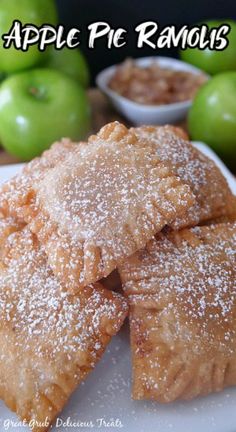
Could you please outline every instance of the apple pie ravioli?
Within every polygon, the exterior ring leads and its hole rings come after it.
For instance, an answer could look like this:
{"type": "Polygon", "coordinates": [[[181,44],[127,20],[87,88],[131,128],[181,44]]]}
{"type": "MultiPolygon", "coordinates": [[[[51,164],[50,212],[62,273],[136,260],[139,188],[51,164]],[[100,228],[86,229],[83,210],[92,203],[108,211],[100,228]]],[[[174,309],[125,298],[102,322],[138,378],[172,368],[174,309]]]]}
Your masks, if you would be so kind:
{"type": "Polygon", "coordinates": [[[36,183],[42,180],[45,174],[52,168],[65,159],[68,154],[76,152],[79,144],[74,143],[67,139],[62,139],[62,140],[53,144],[50,149],[44,152],[41,156],[34,159],[25,166],[22,171],[0,187],[0,209],[3,214],[7,216],[11,215],[19,220],[26,217],[26,210],[33,201],[32,192],[32,186],[34,182],[36,183]]]}
{"type": "Polygon", "coordinates": [[[233,196],[229,188],[226,180],[215,163],[196,148],[187,140],[187,135],[179,128],[171,126],[156,127],[150,126],[144,126],[131,129],[137,136],[141,144],[148,141],[151,146],[156,150],[156,155],[162,162],[170,164],[173,171],[182,181],[190,186],[196,197],[196,204],[189,209],[184,217],[178,217],[173,221],[172,226],[174,230],[197,225],[207,220],[225,216],[231,217],[233,210],[233,196]]]}
{"type": "Polygon", "coordinates": [[[0,272],[0,397],[4,400],[8,407],[17,413],[21,419],[34,424],[33,431],[46,431],[55,417],[61,410],[69,397],[76,387],[89,373],[101,356],[112,335],[118,331],[127,313],[127,305],[125,299],[121,296],[105,289],[99,284],[85,287],[78,295],[70,295],[57,280],[47,263],[47,258],[35,235],[26,227],[20,227],[10,219],[2,219],[0,228],[4,240],[1,245],[0,272]],[[44,423],[45,427],[39,427],[44,423]]]}
{"type": "Polygon", "coordinates": [[[51,268],[59,278],[69,289],[75,290],[94,282],[106,276],[127,257],[145,245],[152,236],[178,217],[182,217],[195,200],[189,186],[184,184],[171,170],[169,166],[159,160],[152,148],[148,146],[139,147],[135,145],[137,138],[122,125],[117,122],[106,125],[96,136],[91,136],[88,144],[80,144],[75,151],[70,152],[62,161],[46,171],[41,180],[37,177],[30,180],[31,185],[22,205],[22,194],[14,203],[15,208],[21,207],[17,215],[30,224],[30,228],[37,236],[45,248],[51,268]]]}
{"type": "Polygon", "coordinates": [[[160,235],[148,243],[146,249],[138,252],[128,259],[119,270],[121,275],[124,290],[129,299],[132,355],[133,359],[133,399],[153,399],[163,402],[170,402],[179,399],[190,399],[197,396],[219,391],[228,386],[236,385],[236,224],[229,223],[194,228],[160,235]]]}

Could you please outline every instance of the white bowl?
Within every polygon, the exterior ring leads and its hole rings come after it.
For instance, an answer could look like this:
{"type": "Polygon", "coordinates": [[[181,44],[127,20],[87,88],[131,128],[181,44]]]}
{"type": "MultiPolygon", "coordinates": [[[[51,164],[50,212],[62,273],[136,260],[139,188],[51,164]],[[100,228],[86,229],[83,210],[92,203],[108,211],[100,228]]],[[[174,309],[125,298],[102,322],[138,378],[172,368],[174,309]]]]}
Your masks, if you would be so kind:
{"type": "MultiPolygon", "coordinates": [[[[115,108],[132,123],[137,125],[144,124],[158,124],[175,123],[184,119],[192,103],[191,100],[170,104],[162,105],[147,105],[138,103],[130,100],[120,95],[116,92],[110,89],[108,85],[111,78],[115,72],[117,65],[114,65],[105,69],[98,74],[96,78],[96,84],[100,89],[109,99],[115,108]]],[[[173,58],[156,56],[154,57],[149,57],[134,59],[135,63],[142,67],[148,66],[154,62],[158,62],[161,67],[170,69],[190,72],[194,74],[203,74],[208,80],[209,76],[199,69],[182,61],[173,58]]]]}

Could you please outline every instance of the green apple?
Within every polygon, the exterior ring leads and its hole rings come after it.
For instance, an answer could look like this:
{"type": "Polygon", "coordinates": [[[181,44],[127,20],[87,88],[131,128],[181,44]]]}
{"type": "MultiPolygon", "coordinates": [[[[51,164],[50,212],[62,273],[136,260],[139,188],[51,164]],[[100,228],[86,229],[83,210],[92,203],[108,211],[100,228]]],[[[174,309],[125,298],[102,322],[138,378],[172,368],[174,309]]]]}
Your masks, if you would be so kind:
{"type": "Polygon", "coordinates": [[[225,72],[214,77],[205,84],[199,91],[196,96],[189,113],[188,121],[189,131],[192,139],[202,141],[208,144],[232,167],[236,168],[236,72],[225,72]]]}
{"type": "Polygon", "coordinates": [[[3,72],[0,72],[0,85],[1,83],[4,79],[5,79],[7,75],[3,72]]]}
{"type": "MultiPolygon", "coordinates": [[[[37,25],[39,26],[45,23],[50,24],[57,24],[57,14],[55,0],[0,0],[0,36],[9,32],[10,29],[14,20],[20,20],[23,25],[28,23],[37,25]]],[[[3,40],[0,38],[0,71],[10,73],[32,67],[42,60],[45,54],[38,50],[37,46],[31,46],[27,51],[23,52],[14,48],[13,46],[7,49],[3,49],[3,40]]]]}
{"type": "Polygon", "coordinates": [[[45,67],[53,68],[61,71],[70,76],[80,83],[84,87],[88,87],[89,83],[89,69],[85,58],[81,51],[77,49],[70,49],[66,47],[60,50],[56,50],[54,47],[50,47],[48,55],[48,60],[45,67]]]}
{"type": "Polygon", "coordinates": [[[180,56],[183,61],[190,63],[199,68],[205,71],[210,74],[214,74],[226,71],[232,70],[236,70],[236,22],[232,20],[205,21],[209,28],[216,27],[226,23],[230,25],[231,29],[227,36],[229,41],[229,45],[223,51],[210,50],[207,48],[203,50],[196,48],[189,48],[185,50],[180,51],[180,56]]]}
{"type": "Polygon", "coordinates": [[[64,137],[69,137],[73,140],[78,140],[83,139],[89,130],[90,122],[90,113],[89,104],[84,89],[72,79],[58,71],[47,69],[34,69],[10,76],[4,81],[0,87],[0,141],[5,149],[22,160],[28,160],[40,154],[46,149],[55,141],[64,137]]]}

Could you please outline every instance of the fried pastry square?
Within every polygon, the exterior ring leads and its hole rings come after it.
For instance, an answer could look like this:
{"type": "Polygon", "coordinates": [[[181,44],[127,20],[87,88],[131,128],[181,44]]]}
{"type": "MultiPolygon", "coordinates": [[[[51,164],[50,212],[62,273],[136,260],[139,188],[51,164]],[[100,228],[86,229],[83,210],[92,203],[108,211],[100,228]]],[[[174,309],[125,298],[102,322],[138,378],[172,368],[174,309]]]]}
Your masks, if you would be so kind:
{"type": "Polygon", "coordinates": [[[219,216],[219,217],[205,221],[204,221],[202,225],[208,225],[222,223],[232,222],[236,222],[236,196],[233,196],[232,199],[231,207],[230,212],[228,215],[219,216]]]}
{"type": "Polygon", "coordinates": [[[231,217],[233,210],[233,197],[226,180],[215,163],[197,149],[188,141],[187,136],[181,129],[171,126],[156,127],[150,126],[137,127],[132,129],[142,143],[148,141],[156,150],[156,155],[162,162],[169,163],[177,176],[184,182],[190,186],[196,197],[196,204],[190,208],[185,217],[177,217],[171,226],[174,230],[197,225],[207,220],[224,216],[231,217]]]}
{"type": "Polygon", "coordinates": [[[75,153],[78,147],[79,143],[72,142],[68,139],[62,139],[62,140],[53,144],[50,149],[46,151],[39,157],[34,159],[23,168],[22,172],[12,178],[12,179],[1,186],[0,191],[0,209],[3,214],[7,216],[12,216],[22,220],[22,215],[23,213],[25,218],[25,212],[27,207],[31,201],[32,192],[31,191],[33,182],[37,183],[42,180],[44,176],[48,171],[66,158],[68,154],[75,153]]]}
{"type": "Polygon", "coordinates": [[[65,291],[56,278],[47,263],[47,258],[35,235],[31,233],[28,227],[23,228],[17,227],[17,222],[12,226],[12,220],[6,219],[4,229],[2,220],[1,231],[4,235],[4,243],[1,247],[0,268],[0,396],[11,410],[15,411],[21,419],[27,421],[35,432],[48,430],[49,426],[57,414],[61,411],[71,394],[80,382],[84,380],[101,356],[112,335],[116,333],[122,324],[127,313],[127,304],[125,299],[121,296],[105,289],[99,284],[89,286],[76,295],[72,295],[65,291]]]}
{"type": "Polygon", "coordinates": [[[119,270],[125,292],[129,299],[132,356],[133,360],[133,399],[153,399],[166,403],[179,399],[190,399],[197,396],[219,391],[228,386],[236,385],[236,224],[229,223],[182,230],[159,236],[150,242],[144,250],[138,252],[128,259],[119,270]]]}
{"type": "Polygon", "coordinates": [[[89,144],[81,144],[61,162],[46,172],[41,181],[33,179],[31,186],[22,206],[22,193],[19,199],[14,201],[14,207],[20,209],[17,214],[29,223],[31,229],[45,247],[50,265],[63,284],[73,291],[105,277],[127,257],[146,244],[153,235],[178,217],[182,217],[195,200],[189,186],[180,181],[167,165],[158,159],[151,147],[141,147],[134,145],[138,139],[122,125],[116,122],[107,125],[95,136],[90,137],[89,144]]]}

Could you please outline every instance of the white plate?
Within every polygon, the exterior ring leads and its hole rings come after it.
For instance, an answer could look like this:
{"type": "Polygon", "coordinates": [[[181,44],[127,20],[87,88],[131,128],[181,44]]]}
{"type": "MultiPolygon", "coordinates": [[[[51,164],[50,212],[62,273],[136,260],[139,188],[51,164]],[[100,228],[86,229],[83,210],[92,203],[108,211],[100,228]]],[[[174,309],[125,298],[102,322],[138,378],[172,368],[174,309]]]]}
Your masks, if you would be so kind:
{"type": "MultiPolygon", "coordinates": [[[[166,406],[154,402],[132,401],[130,397],[131,387],[131,371],[128,324],[126,324],[118,335],[114,337],[101,361],[82,386],[78,388],[61,414],[60,419],[66,420],[70,417],[71,422],[81,422],[72,426],[54,426],[52,431],[98,431],[104,432],[118,430],[125,432],[201,432],[236,432],[236,388],[227,389],[223,392],[189,402],[179,402],[166,406]],[[117,421],[117,426],[100,426],[100,419],[104,419],[106,422],[117,421]],[[83,422],[88,424],[83,426],[83,422]],[[93,426],[88,422],[92,422],[93,426]]],[[[18,422],[17,417],[0,401],[0,432],[7,430],[13,432],[29,431],[28,427],[24,427],[10,424],[8,429],[4,426],[4,422],[18,422]]],[[[233,176],[214,153],[202,143],[194,143],[198,148],[216,161],[224,173],[232,190],[236,195],[236,182],[233,176]]],[[[22,165],[13,165],[0,168],[0,182],[5,181],[19,171],[22,165]]]]}
{"type": "MultiPolygon", "coordinates": [[[[192,103],[191,100],[184,101],[171,104],[161,105],[147,105],[138,103],[124,97],[109,88],[108,84],[116,69],[117,65],[113,65],[105,69],[98,74],[96,78],[96,83],[102,92],[106,95],[117,110],[130,121],[134,124],[171,124],[179,121],[185,118],[192,103]]],[[[207,79],[209,76],[201,70],[189,64],[177,59],[168,57],[156,56],[154,57],[147,57],[135,59],[135,63],[142,67],[148,66],[154,62],[158,62],[161,67],[176,70],[186,71],[195,74],[203,73],[207,79]]]]}

